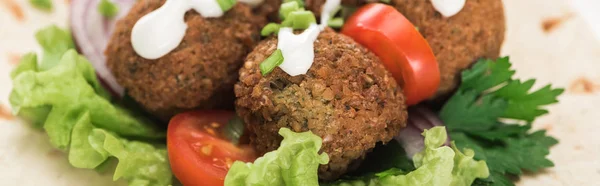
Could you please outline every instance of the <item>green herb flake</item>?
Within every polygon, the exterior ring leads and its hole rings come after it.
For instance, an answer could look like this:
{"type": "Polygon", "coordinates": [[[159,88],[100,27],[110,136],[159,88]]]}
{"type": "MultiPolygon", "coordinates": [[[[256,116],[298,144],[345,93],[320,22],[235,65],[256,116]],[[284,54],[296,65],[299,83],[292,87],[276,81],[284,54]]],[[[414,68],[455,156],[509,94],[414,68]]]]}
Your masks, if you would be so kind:
{"type": "Polygon", "coordinates": [[[282,53],[279,49],[274,52],[266,59],[259,65],[260,71],[261,69],[261,74],[264,76],[268,74],[274,70],[274,68],[282,64],[284,59],[282,53]]]}
{"type": "Polygon", "coordinates": [[[53,7],[51,0],[29,0],[30,4],[34,7],[41,10],[47,11],[51,11],[53,7]]]}
{"type": "Polygon", "coordinates": [[[340,17],[336,18],[334,18],[328,21],[328,26],[334,28],[340,28],[342,27],[344,23],[344,19],[340,17]]]}
{"type": "Polygon", "coordinates": [[[217,0],[217,2],[223,11],[224,12],[225,12],[231,9],[237,2],[236,0],[217,0]]]}
{"type": "Polygon", "coordinates": [[[292,1],[288,2],[281,4],[279,11],[279,15],[282,20],[285,20],[288,15],[292,12],[300,10],[302,10],[304,9],[300,7],[297,1],[292,1]]]}
{"type": "Polygon", "coordinates": [[[316,18],[314,14],[310,11],[306,11],[303,7],[304,7],[304,1],[300,0],[286,0],[280,5],[279,12],[279,16],[282,21],[281,24],[274,23],[270,23],[265,26],[261,31],[261,36],[268,36],[272,34],[276,35],[281,27],[290,27],[297,30],[301,30],[306,29],[312,24],[316,23],[316,18]]]}
{"type": "Polygon", "coordinates": [[[277,34],[281,26],[279,24],[275,23],[268,23],[261,31],[261,36],[268,36],[272,34],[277,34]]]}
{"type": "Polygon", "coordinates": [[[110,18],[112,18],[117,15],[119,11],[118,7],[115,3],[111,2],[108,0],[101,0],[98,5],[98,12],[105,17],[110,18]]]}
{"type": "Polygon", "coordinates": [[[288,14],[288,17],[280,24],[284,27],[291,27],[294,29],[305,29],[309,27],[312,24],[316,23],[316,19],[314,14],[310,11],[302,10],[298,10],[300,11],[295,11],[288,14]]]}

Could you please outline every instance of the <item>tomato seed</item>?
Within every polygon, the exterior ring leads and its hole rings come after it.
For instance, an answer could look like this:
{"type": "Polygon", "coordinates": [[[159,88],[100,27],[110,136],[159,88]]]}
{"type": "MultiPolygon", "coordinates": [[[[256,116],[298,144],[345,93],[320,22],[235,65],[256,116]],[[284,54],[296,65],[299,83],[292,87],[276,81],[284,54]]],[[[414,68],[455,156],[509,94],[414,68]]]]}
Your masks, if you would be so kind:
{"type": "Polygon", "coordinates": [[[216,134],[214,130],[210,128],[206,128],[206,131],[210,134],[214,136],[216,134]]]}
{"type": "Polygon", "coordinates": [[[231,167],[233,162],[232,159],[228,158],[225,159],[227,167],[228,168],[230,168],[231,167]]]}
{"type": "Polygon", "coordinates": [[[203,146],[201,149],[201,152],[205,155],[209,156],[212,152],[212,145],[205,145],[207,146],[203,146]]]}

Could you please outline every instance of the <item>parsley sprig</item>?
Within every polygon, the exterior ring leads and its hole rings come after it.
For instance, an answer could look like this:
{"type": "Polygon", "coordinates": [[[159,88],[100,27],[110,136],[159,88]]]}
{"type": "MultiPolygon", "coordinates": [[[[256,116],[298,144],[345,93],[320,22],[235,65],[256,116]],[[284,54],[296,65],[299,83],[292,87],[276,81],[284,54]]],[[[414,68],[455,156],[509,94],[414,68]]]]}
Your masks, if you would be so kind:
{"type": "Polygon", "coordinates": [[[496,60],[480,60],[470,69],[462,72],[462,83],[457,92],[449,99],[440,112],[440,117],[444,122],[450,132],[451,137],[459,148],[469,148],[474,150],[476,159],[486,161],[490,170],[491,176],[485,180],[478,180],[472,185],[514,186],[509,177],[519,176],[525,171],[534,172],[555,165],[545,157],[549,154],[549,148],[559,142],[555,139],[546,135],[546,131],[542,130],[530,132],[531,124],[537,117],[548,113],[542,106],[558,102],[556,98],[565,90],[558,88],[553,88],[549,85],[534,91],[530,91],[536,80],[529,80],[523,81],[513,78],[515,71],[510,69],[511,65],[507,56],[496,60]],[[509,123],[501,118],[526,122],[524,125],[509,123]]]}

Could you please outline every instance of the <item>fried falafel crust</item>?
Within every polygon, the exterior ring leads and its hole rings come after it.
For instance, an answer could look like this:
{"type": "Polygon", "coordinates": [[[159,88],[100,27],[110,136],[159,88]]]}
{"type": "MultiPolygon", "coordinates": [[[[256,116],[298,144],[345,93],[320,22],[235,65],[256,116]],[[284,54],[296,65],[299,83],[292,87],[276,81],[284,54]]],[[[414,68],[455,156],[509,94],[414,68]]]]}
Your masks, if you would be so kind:
{"type": "Polygon", "coordinates": [[[259,152],[264,153],[277,149],[282,139],[278,134],[279,129],[283,127],[289,128],[296,132],[311,131],[323,139],[322,151],[327,153],[330,158],[329,164],[319,166],[319,178],[325,180],[333,180],[352,168],[379,142],[387,143],[406,125],[407,115],[404,96],[401,89],[376,56],[350,38],[328,29],[321,33],[315,43],[315,53],[314,62],[307,74],[292,77],[278,68],[266,76],[261,75],[258,65],[277,49],[277,39],[272,37],[262,42],[249,54],[243,67],[240,71],[240,81],[235,86],[237,113],[243,118],[252,134],[251,142],[259,152]]]}
{"type": "MultiPolygon", "coordinates": [[[[391,4],[417,27],[421,33],[428,42],[434,53],[438,62],[441,75],[441,82],[435,97],[445,96],[453,91],[460,82],[460,73],[481,58],[498,58],[504,38],[505,32],[505,21],[503,5],[501,0],[467,0],[463,9],[457,14],[449,18],[443,17],[440,13],[436,11],[431,2],[427,0],[391,0],[391,4]]],[[[306,4],[308,9],[313,11],[318,16],[326,0],[306,0],[306,4]]],[[[342,0],[342,4],[348,6],[360,6],[366,4],[367,0],[342,0]]]]}
{"type": "Polygon", "coordinates": [[[453,91],[460,82],[460,75],[462,71],[481,58],[498,58],[505,34],[505,21],[503,4],[501,0],[467,0],[462,10],[457,14],[448,18],[444,17],[438,12],[434,8],[430,1],[422,0],[417,1],[413,0],[392,0],[391,4],[413,23],[428,42],[434,53],[438,62],[441,75],[440,87],[438,88],[437,95],[444,95],[453,91]]]}
{"type": "Polygon", "coordinates": [[[139,0],[125,17],[118,22],[114,32],[105,52],[108,65],[120,85],[124,87],[129,95],[151,113],[166,121],[177,112],[199,108],[233,108],[233,86],[237,80],[237,72],[243,63],[246,54],[258,43],[260,27],[267,21],[263,18],[253,15],[250,8],[239,3],[221,17],[217,18],[205,18],[192,10],[186,13],[185,18],[188,28],[183,40],[178,47],[166,55],[156,60],[149,60],[141,57],[133,50],[131,42],[131,32],[134,25],[141,17],[160,7],[166,1],[162,0],[139,0]]]}

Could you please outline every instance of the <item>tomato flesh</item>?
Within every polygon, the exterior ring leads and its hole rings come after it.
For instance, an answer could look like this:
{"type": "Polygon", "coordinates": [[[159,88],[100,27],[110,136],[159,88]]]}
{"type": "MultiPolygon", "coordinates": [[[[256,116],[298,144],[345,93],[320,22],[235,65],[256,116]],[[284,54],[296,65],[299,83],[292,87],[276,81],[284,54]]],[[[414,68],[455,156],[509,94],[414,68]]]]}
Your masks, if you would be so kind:
{"type": "Polygon", "coordinates": [[[377,55],[381,60],[386,68],[392,75],[397,82],[402,86],[406,100],[407,105],[414,105],[434,95],[440,83],[440,74],[438,64],[434,54],[426,41],[416,29],[412,23],[393,7],[388,5],[377,3],[372,3],[358,9],[346,22],[341,32],[367,48],[377,55]]]}
{"type": "Polygon", "coordinates": [[[172,170],[175,176],[185,185],[223,186],[224,179],[231,165],[237,160],[246,162],[250,162],[256,159],[256,154],[252,148],[246,145],[236,146],[224,138],[223,131],[225,126],[230,119],[234,117],[234,113],[227,111],[194,111],[177,115],[170,121],[167,134],[167,147],[172,170]]]}

